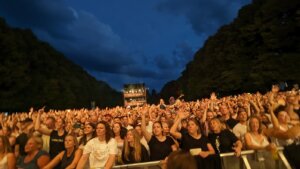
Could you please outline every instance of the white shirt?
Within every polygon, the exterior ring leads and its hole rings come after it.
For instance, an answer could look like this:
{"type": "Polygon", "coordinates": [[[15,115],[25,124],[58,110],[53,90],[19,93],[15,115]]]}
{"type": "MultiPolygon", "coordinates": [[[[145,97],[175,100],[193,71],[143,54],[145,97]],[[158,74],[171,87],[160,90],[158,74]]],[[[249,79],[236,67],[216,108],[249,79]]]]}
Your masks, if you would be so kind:
{"type": "Polygon", "coordinates": [[[118,151],[117,147],[117,143],[114,138],[112,138],[106,143],[105,141],[101,142],[100,142],[98,138],[93,138],[86,144],[84,148],[83,155],[88,154],[89,154],[89,159],[90,167],[93,168],[97,168],[104,167],[109,157],[109,155],[116,155],[118,151]]]}
{"type": "Polygon", "coordinates": [[[239,123],[235,125],[233,129],[233,133],[234,133],[236,137],[242,140],[247,131],[247,125],[244,125],[240,123],[239,123]]]}

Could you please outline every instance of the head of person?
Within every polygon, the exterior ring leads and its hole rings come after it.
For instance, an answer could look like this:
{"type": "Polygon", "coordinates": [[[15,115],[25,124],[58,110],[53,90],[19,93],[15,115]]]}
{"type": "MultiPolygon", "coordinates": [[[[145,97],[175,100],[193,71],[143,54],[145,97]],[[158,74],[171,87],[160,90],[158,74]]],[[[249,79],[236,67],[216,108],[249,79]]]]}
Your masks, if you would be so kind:
{"type": "Polygon", "coordinates": [[[55,118],[51,116],[52,117],[49,117],[46,119],[45,124],[47,127],[47,128],[51,129],[55,129],[55,118]]]}
{"type": "Polygon", "coordinates": [[[200,134],[200,125],[198,121],[194,118],[190,118],[188,121],[187,130],[188,128],[188,133],[191,134],[200,134]]]}
{"type": "Polygon", "coordinates": [[[167,163],[166,165],[166,169],[197,169],[197,165],[194,157],[188,152],[182,151],[183,150],[179,150],[177,151],[173,151],[168,157],[167,163]]]}
{"type": "Polygon", "coordinates": [[[8,126],[3,126],[2,130],[2,134],[6,136],[10,136],[12,132],[12,129],[8,126]]]}
{"type": "Polygon", "coordinates": [[[65,125],[65,121],[61,118],[57,118],[56,123],[55,122],[56,129],[60,130],[58,129],[64,129],[65,125]]]}
{"type": "Polygon", "coordinates": [[[121,123],[121,121],[120,117],[115,117],[114,119],[114,123],[121,123]]]}
{"type": "Polygon", "coordinates": [[[10,145],[9,140],[7,136],[0,135],[0,152],[7,153],[12,152],[11,146],[10,145]]]}
{"type": "Polygon", "coordinates": [[[186,119],[183,119],[181,122],[181,124],[182,128],[187,129],[187,127],[188,123],[186,119]]]}
{"type": "Polygon", "coordinates": [[[43,145],[43,141],[41,137],[33,136],[29,138],[26,144],[24,149],[27,154],[29,154],[38,150],[41,150],[43,145]]]}
{"type": "Polygon", "coordinates": [[[141,145],[140,140],[141,138],[137,131],[134,129],[129,129],[127,133],[124,142],[124,156],[126,160],[129,160],[130,148],[131,147],[135,148],[134,149],[134,158],[136,162],[140,161],[141,159],[141,145]]]}
{"type": "Polygon", "coordinates": [[[285,111],[280,111],[277,116],[278,117],[278,121],[281,123],[287,123],[289,120],[290,119],[288,113],[285,111]]]}
{"type": "Polygon", "coordinates": [[[165,116],[161,116],[160,118],[160,122],[163,123],[167,121],[165,116]]]}
{"type": "Polygon", "coordinates": [[[281,123],[287,123],[289,119],[289,116],[285,110],[285,106],[281,106],[277,107],[274,111],[275,114],[277,114],[278,121],[281,123]]]}
{"type": "Polygon", "coordinates": [[[248,119],[248,113],[244,110],[246,109],[241,108],[238,110],[238,115],[237,113],[238,117],[237,117],[240,122],[246,122],[248,119]]]}
{"type": "Polygon", "coordinates": [[[256,116],[252,116],[251,118],[250,116],[249,123],[249,131],[254,132],[256,132],[261,133],[262,131],[262,124],[260,119],[256,116]]]}
{"type": "Polygon", "coordinates": [[[120,124],[122,123],[115,122],[114,124],[113,122],[112,131],[113,129],[113,134],[114,136],[119,135],[120,135],[122,125],[120,124]]]}
{"type": "Polygon", "coordinates": [[[220,133],[223,128],[222,127],[222,123],[219,118],[215,117],[216,118],[211,119],[209,126],[210,126],[210,130],[214,133],[220,133]]]}
{"type": "Polygon", "coordinates": [[[94,123],[86,122],[84,126],[84,130],[83,131],[85,135],[89,135],[92,134],[92,136],[95,136],[95,131],[96,127],[94,123]]]}
{"type": "Polygon", "coordinates": [[[164,135],[169,135],[170,131],[170,128],[168,123],[166,122],[162,122],[163,131],[164,135]]]}
{"type": "Polygon", "coordinates": [[[104,121],[99,121],[101,122],[98,122],[96,129],[96,133],[97,137],[101,138],[104,137],[106,142],[110,142],[109,141],[112,137],[112,132],[110,127],[108,123],[104,121]]]}
{"type": "Polygon", "coordinates": [[[206,119],[208,122],[212,119],[214,118],[214,113],[210,111],[208,111],[207,114],[206,119]]]}
{"type": "Polygon", "coordinates": [[[73,148],[76,149],[78,148],[78,143],[77,139],[74,135],[70,135],[70,134],[66,136],[64,142],[65,149],[73,148]]]}
{"type": "Polygon", "coordinates": [[[153,134],[154,136],[158,136],[163,135],[163,130],[161,122],[157,121],[155,123],[154,121],[152,128],[153,134]]]}
{"type": "Polygon", "coordinates": [[[220,113],[221,111],[222,116],[226,116],[229,115],[229,111],[226,105],[222,105],[220,108],[220,113]]]}

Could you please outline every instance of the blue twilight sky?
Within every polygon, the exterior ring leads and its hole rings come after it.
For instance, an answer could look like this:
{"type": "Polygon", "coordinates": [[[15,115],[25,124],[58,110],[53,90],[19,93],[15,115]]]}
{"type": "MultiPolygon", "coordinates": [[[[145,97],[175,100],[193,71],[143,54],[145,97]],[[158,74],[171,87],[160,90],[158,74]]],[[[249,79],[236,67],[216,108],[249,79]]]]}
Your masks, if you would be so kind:
{"type": "Polygon", "coordinates": [[[29,0],[0,0],[0,16],[5,18],[9,25],[14,27],[29,28],[42,40],[48,42],[55,48],[65,54],[68,58],[81,66],[93,76],[100,80],[104,80],[114,88],[118,90],[122,89],[124,83],[137,83],[144,82],[151,89],[160,90],[166,82],[177,79],[184,69],[186,64],[193,59],[194,53],[201,48],[207,37],[214,34],[220,26],[230,23],[237,15],[238,10],[244,5],[250,3],[250,0],[29,0]]]}

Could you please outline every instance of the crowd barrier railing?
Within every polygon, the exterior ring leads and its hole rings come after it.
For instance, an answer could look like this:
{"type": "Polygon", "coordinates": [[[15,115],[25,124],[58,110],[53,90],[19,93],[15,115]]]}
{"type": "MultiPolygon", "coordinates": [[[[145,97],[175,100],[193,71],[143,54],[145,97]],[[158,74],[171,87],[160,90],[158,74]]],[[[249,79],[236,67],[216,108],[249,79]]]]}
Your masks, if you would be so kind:
{"type": "MultiPolygon", "coordinates": [[[[249,162],[249,155],[256,155],[257,153],[264,152],[271,154],[271,152],[266,152],[266,150],[261,150],[257,151],[253,150],[244,150],[243,152],[242,150],[240,157],[236,157],[234,152],[220,154],[222,166],[223,169],[231,169],[235,167],[224,165],[224,160],[229,157],[230,158],[235,158],[235,163],[236,162],[238,162],[236,160],[239,159],[240,164],[238,168],[242,169],[246,168],[247,169],[251,169],[251,162],[249,162]]],[[[118,165],[114,166],[113,169],[129,169],[136,168],[134,169],[140,168],[138,169],[158,168],[162,165],[162,161],[150,161],[152,162],[133,163],[134,164],[118,165]]],[[[282,161],[283,164],[286,169],[292,169],[285,156],[283,153],[284,148],[282,147],[278,147],[277,150],[278,156],[278,160],[273,160],[278,162],[279,160],[282,161]]],[[[276,164],[276,168],[281,169],[281,166],[280,168],[277,162],[276,164]]]]}

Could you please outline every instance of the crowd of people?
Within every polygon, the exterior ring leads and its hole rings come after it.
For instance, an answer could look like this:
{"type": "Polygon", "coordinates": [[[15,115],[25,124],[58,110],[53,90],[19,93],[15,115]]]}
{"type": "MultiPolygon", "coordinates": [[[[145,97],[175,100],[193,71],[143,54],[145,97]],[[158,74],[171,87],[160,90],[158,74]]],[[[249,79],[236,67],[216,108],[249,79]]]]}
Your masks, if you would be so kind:
{"type": "Polygon", "coordinates": [[[271,91],[265,94],[257,93],[246,93],[218,98],[213,92],[210,97],[195,101],[185,102],[181,96],[177,99],[171,98],[167,104],[161,99],[157,105],[146,104],[142,106],[132,107],[118,107],[102,109],[58,110],[45,111],[44,108],[37,110],[31,108],[29,112],[22,112],[9,114],[1,113],[0,118],[1,125],[0,136],[0,168],[7,169],[33,169],[38,168],[49,169],[54,168],[58,169],[111,168],[116,165],[162,160],[163,168],[180,168],[186,161],[190,161],[189,168],[221,168],[220,153],[233,152],[238,158],[242,150],[265,150],[274,156],[278,147],[285,147],[285,154],[293,168],[299,168],[299,154],[300,137],[299,108],[300,94],[299,90],[293,89],[289,91],[280,91],[278,86],[274,85],[271,91]]]}

